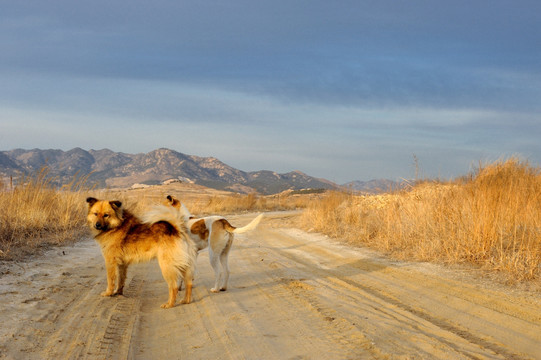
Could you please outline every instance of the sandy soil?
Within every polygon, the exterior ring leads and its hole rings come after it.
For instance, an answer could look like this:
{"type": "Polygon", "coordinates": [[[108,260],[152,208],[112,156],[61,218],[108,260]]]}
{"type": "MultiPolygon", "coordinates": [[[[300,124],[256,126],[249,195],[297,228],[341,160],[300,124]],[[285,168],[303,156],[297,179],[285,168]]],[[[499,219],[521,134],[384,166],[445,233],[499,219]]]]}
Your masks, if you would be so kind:
{"type": "MultiPolygon", "coordinates": [[[[0,359],[381,359],[541,359],[541,300],[539,293],[518,291],[486,285],[462,273],[432,265],[388,261],[369,251],[342,246],[321,235],[309,234],[289,226],[291,213],[271,213],[255,232],[237,236],[230,258],[231,277],[228,291],[215,294],[208,291],[214,282],[206,251],[199,255],[193,303],[164,310],[159,307],[167,297],[167,289],[156,262],[131,266],[124,297],[104,298],[98,294],[105,289],[105,271],[100,251],[93,239],[84,239],[74,245],[53,249],[43,256],[23,264],[2,263],[0,281],[0,359]]],[[[254,214],[228,217],[234,225],[240,226],[252,219],[254,214]]]]}

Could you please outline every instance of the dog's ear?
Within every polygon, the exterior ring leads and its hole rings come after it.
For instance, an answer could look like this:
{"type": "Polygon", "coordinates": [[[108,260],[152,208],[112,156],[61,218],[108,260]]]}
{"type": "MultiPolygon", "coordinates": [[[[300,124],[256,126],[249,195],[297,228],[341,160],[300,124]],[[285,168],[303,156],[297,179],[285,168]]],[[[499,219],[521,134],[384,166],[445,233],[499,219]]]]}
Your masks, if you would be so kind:
{"type": "Polygon", "coordinates": [[[92,197],[88,197],[86,200],[86,201],[89,205],[89,207],[91,207],[98,201],[97,199],[92,197]]]}
{"type": "Polygon", "coordinates": [[[118,201],[111,201],[109,202],[111,206],[112,206],[114,210],[117,210],[121,208],[122,204],[122,202],[118,201]]]}
{"type": "Polygon", "coordinates": [[[122,221],[124,218],[124,211],[122,207],[122,202],[120,201],[116,201],[109,201],[109,203],[114,211],[117,217],[122,221]]]}
{"type": "Polygon", "coordinates": [[[180,205],[180,201],[174,197],[168,194],[167,199],[172,206],[175,207],[179,207],[180,205]]]}

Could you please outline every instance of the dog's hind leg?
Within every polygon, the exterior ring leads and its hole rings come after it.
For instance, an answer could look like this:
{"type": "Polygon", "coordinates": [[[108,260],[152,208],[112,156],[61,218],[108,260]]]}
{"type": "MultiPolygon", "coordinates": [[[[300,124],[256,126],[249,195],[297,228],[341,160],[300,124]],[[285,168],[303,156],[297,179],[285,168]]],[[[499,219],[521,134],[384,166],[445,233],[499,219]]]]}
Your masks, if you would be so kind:
{"type": "Polygon", "coordinates": [[[179,293],[182,289],[183,284],[183,280],[181,278],[180,281],[178,283],[178,291],[179,293]]]}
{"type": "Polygon", "coordinates": [[[228,258],[232,243],[232,239],[230,239],[220,255],[220,260],[222,268],[222,274],[221,284],[219,288],[220,291],[226,291],[229,277],[230,274],[228,264],[228,258]]]}
{"type": "Polygon", "coordinates": [[[222,277],[222,270],[220,264],[220,254],[215,253],[211,248],[209,248],[209,252],[210,262],[215,274],[215,282],[214,287],[210,289],[210,291],[216,293],[220,291],[220,285],[222,277]]]}
{"type": "Polygon", "coordinates": [[[162,272],[162,275],[168,286],[168,301],[160,306],[163,308],[170,308],[175,305],[178,288],[178,272],[171,263],[171,260],[167,260],[162,257],[158,257],[158,261],[162,272]]]}
{"type": "MultiPolygon", "coordinates": [[[[183,275],[180,279],[178,289],[179,293],[182,289],[183,281],[184,276],[183,275]]],[[[191,278],[192,278],[192,287],[195,280],[195,274],[197,270],[196,269],[195,265],[194,266],[194,270],[193,270],[191,278]]],[[[194,264],[196,264],[197,260],[197,255],[198,257],[199,252],[196,252],[195,255],[194,264]]]]}
{"type": "Polygon", "coordinates": [[[189,268],[188,270],[182,271],[182,276],[184,280],[185,286],[185,295],[182,301],[180,302],[183,304],[188,304],[191,302],[192,296],[192,291],[193,273],[189,268]]]}

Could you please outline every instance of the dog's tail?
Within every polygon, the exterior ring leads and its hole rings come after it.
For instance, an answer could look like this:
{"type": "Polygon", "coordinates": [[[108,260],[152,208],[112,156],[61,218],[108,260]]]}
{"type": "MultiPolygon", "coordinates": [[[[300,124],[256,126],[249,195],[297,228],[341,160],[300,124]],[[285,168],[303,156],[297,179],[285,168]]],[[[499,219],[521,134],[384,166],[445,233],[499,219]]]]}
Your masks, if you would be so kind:
{"type": "Polygon", "coordinates": [[[233,233],[242,233],[250,231],[255,229],[258,225],[263,217],[263,213],[261,214],[260,214],[255,218],[248,224],[243,227],[237,228],[231,225],[227,222],[226,226],[225,227],[226,231],[233,233]]]}
{"type": "Polygon", "coordinates": [[[177,209],[170,206],[159,205],[155,205],[148,211],[142,216],[142,222],[148,224],[154,224],[160,222],[167,222],[176,229],[179,233],[186,232],[186,227],[184,219],[182,215],[177,209]]]}

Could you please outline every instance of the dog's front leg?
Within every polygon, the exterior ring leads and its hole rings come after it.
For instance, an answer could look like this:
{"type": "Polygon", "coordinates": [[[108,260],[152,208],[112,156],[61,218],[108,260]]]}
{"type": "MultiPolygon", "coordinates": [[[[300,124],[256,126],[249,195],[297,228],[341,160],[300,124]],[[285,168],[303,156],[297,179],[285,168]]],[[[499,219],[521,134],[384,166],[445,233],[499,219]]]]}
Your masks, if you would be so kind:
{"type": "Polygon", "coordinates": [[[128,266],[124,264],[121,264],[117,266],[118,272],[117,277],[118,281],[117,288],[115,294],[119,295],[123,295],[123,290],[125,283],[127,275],[127,270],[128,266]]]}
{"type": "Polygon", "coordinates": [[[114,293],[115,280],[118,269],[117,270],[117,266],[118,265],[113,262],[106,262],[107,282],[107,287],[106,291],[101,293],[101,296],[112,296],[114,293]]]}

